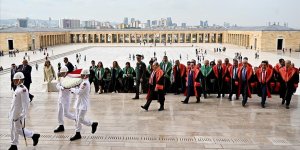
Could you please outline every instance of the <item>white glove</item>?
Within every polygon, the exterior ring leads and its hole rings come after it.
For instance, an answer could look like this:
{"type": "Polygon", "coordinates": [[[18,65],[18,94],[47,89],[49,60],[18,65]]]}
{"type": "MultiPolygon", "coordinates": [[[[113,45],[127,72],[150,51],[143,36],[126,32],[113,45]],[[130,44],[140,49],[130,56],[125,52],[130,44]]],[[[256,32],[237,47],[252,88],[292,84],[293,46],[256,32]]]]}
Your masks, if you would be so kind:
{"type": "Polygon", "coordinates": [[[75,89],[76,88],[70,88],[69,90],[73,93],[74,93],[75,89]]]}

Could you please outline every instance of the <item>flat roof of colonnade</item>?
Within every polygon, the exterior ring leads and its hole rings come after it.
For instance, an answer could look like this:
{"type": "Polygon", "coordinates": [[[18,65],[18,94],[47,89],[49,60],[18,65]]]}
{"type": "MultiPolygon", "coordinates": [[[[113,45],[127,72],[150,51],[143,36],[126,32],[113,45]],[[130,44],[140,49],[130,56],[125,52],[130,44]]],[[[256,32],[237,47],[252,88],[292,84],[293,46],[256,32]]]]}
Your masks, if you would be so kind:
{"type": "Polygon", "coordinates": [[[300,31],[300,29],[296,29],[283,26],[271,25],[273,26],[263,26],[243,27],[231,27],[227,28],[223,27],[217,27],[197,28],[178,28],[174,29],[166,28],[159,28],[151,29],[153,28],[145,29],[81,29],[73,29],[53,28],[27,28],[15,27],[0,29],[0,33],[17,33],[36,32],[75,32],[94,31],[218,31],[220,32],[225,31],[223,32],[230,31],[274,31],[272,32],[281,31],[300,31]]]}

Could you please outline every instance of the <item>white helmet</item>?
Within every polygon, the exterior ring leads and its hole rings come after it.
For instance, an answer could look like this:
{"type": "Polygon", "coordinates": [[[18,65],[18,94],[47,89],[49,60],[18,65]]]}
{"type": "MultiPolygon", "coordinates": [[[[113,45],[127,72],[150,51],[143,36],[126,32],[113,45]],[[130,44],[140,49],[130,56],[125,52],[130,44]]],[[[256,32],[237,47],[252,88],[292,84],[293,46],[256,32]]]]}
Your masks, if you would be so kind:
{"type": "Polygon", "coordinates": [[[89,69],[82,69],[81,74],[84,75],[89,75],[90,73],[89,69]]]}
{"type": "Polygon", "coordinates": [[[17,72],[16,74],[15,72],[13,79],[24,79],[24,74],[21,72],[17,72]]]}
{"type": "Polygon", "coordinates": [[[65,66],[63,66],[60,71],[61,72],[65,73],[68,72],[68,68],[65,66]]]}

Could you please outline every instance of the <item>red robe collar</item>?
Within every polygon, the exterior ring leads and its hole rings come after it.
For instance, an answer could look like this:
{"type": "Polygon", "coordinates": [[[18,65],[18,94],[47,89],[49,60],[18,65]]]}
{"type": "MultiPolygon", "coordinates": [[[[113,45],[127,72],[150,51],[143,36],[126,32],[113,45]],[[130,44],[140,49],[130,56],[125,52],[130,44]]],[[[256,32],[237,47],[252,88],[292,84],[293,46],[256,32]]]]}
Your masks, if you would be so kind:
{"type": "MultiPolygon", "coordinates": [[[[223,79],[226,74],[227,68],[227,67],[223,65],[221,65],[222,73],[222,77],[223,79]]],[[[219,79],[218,72],[218,65],[216,65],[213,67],[213,71],[217,79],[218,77],[219,79]]]]}
{"type": "MultiPolygon", "coordinates": [[[[243,65],[244,64],[240,63],[239,62],[238,67],[242,67],[243,65]]],[[[247,67],[251,67],[253,66],[249,63],[247,63],[247,67]]]]}
{"type": "MultiPolygon", "coordinates": [[[[233,67],[235,66],[231,65],[228,69],[230,76],[231,79],[233,75],[233,67]]],[[[237,74],[239,70],[239,67],[235,67],[237,68],[237,74]]]]}
{"type": "MultiPolygon", "coordinates": [[[[246,67],[247,71],[247,81],[250,80],[251,77],[253,73],[252,67],[248,66],[246,67]]],[[[238,70],[238,77],[241,81],[242,79],[242,72],[243,66],[240,66],[238,70]]]]}
{"type": "Polygon", "coordinates": [[[158,68],[155,73],[156,77],[156,81],[157,83],[162,76],[163,78],[164,73],[163,70],[162,70],[159,68],[158,68]]]}
{"type": "Polygon", "coordinates": [[[221,65],[224,66],[227,68],[231,67],[232,65],[233,64],[229,63],[227,65],[224,63],[221,65]]]}
{"type": "Polygon", "coordinates": [[[293,76],[296,72],[296,69],[295,69],[291,67],[287,70],[286,67],[283,67],[279,69],[279,72],[282,78],[285,82],[288,82],[293,76]]]}
{"type": "MultiPolygon", "coordinates": [[[[182,78],[185,74],[186,72],[185,68],[186,69],[185,65],[181,64],[179,66],[180,71],[180,75],[182,78]]],[[[173,74],[175,78],[176,75],[176,66],[177,68],[176,64],[173,68],[173,74]]]]}
{"type": "MultiPolygon", "coordinates": [[[[267,69],[266,67],[266,83],[268,83],[272,77],[273,73],[273,70],[268,67],[267,69]]],[[[259,82],[262,82],[262,68],[260,68],[256,71],[256,75],[259,82]]]]}

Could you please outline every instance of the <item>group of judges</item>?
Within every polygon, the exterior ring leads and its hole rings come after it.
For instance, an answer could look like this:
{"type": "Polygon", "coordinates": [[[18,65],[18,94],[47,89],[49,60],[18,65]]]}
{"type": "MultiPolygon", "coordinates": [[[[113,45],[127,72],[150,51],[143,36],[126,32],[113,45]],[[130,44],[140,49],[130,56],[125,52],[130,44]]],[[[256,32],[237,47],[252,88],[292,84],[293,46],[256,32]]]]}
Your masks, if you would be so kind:
{"type": "Polygon", "coordinates": [[[217,98],[224,97],[227,93],[229,101],[238,100],[242,94],[242,106],[246,106],[249,97],[250,99],[252,94],[256,94],[261,97],[261,107],[265,109],[266,98],[271,98],[271,94],[279,94],[282,100],[282,104],[286,104],[288,110],[293,93],[297,90],[299,79],[299,69],[295,68],[293,63],[289,60],[280,59],[274,67],[266,60],[262,61],[258,67],[253,67],[245,56],[242,60],[234,59],[230,64],[228,57],[223,60],[211,61],[205,60],[203,64],[197,64],[195,60],[188,61],[187,64],[183,64],[177,59],[174,64],[168,61],[168,57],[164,56],[162,61],[158,63],[155,57],[150,59],[148,66],[143,62],[142,55],[136,55],[136,68],[131,67],[128,61],[122,70],[116,61],[113,62],[113,67],[104,69],[100,61],[97,66],[93,60],[90,68],[90,82],[94,83],[96,92],[102,93],[106,86],[108,92],[136,92],[134,99],[139,99],[140,93],[147,93],[147,103],[142,108],[147,110],[152,100],[157,99],[161,104],[160,111],[164,109],[164,95],[173,91],[175,95],[183,93],[186,97],[181,103],[188,104],[190,96],[196,96],[196,103],[200,103],[200,98],[203,94],[204,99],[213,94],[217,94],[217,98]],[[107,86],[104,84],[108,81],[107,86]],[[109,79],[105,78],[109,75],[109,79]]]}

